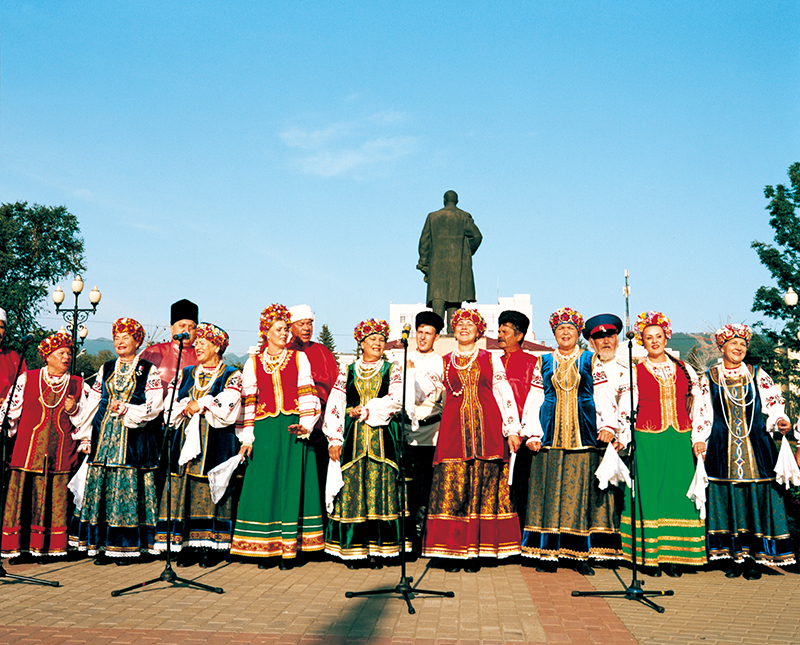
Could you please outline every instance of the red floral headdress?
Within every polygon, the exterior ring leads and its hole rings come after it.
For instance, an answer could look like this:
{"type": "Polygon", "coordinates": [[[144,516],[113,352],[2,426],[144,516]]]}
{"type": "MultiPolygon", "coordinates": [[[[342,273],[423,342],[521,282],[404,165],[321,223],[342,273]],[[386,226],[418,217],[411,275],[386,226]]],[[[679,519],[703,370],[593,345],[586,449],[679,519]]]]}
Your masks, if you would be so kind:
{"type": "Polygon", "coordinates": [[[470,320],[476,325],[478,333],[477,338],[481,338],[487,330],[487,323],[481,314],[476,309],[460,308],[452,315],[451,322],[452,328],[455,328],[459,321],[464,320],[470,320]]]}
{"type": "Polygon", "coordinates": [[[145,335],[144,329],[140,323],[131,318],[121,318],[113,323],[112,330],[112,337],[120,333],[129,333],[137,344],[137,348],[143,342],[145,335]]]}
{"type": "Polygon", "coordinates": [[[38,346],[38,350],[39,354],[43,360],[46,360],[48,356],[57,350],[65,347],[72,348],[73,344],[71,336],[62,332],[58,332],[43,339],[38,346]]]}
{"type": "Polygon", "coordinates": [[[549,323],[552,331],[554,332],[559,325],[566,324],[570,324],[577,328],[579,334],[583,331],[584,325],[584,320],[582,315],[575,310],[569,307],[564,307],[557,310],[550,316],[549,323]]]}
{"type": "Polygon", "coordinates": [[[229,343],[229,336],[224,330],[211,323],[203,322],[197,327],[196,334],[196,338],[202,338],[210,342],[220,349],[219,354],[221,356],[223,355],[229,343]]]}
{"type": "Polygon", "coordinates": [[[259,335],[262,342],[266,342],[267,334],[272,325],[279,321],[284,320],[289,326],[291,323],[291,315],[288,309],[282,304],[274,303],[263,310],[260,320],[259,335]]]}
{"type": "Polygon", "coordinates": [[[745,324],[727,324],[715,332],[715,338],[718,348],[722,348],[726,342],[734,338],[740,338],[744,340],[749,348],[750,341],[752,337],[752,330],[745,324]]]}
{"type": "Polygon", "coordinates": [[[369,336],[376,333],[382,335],[384,339],[388,339],[390,328],[388,324],[385,320],[371,319],[360,322],[355,328],[354,333],[355,340],[359,343],[369,336]]]}

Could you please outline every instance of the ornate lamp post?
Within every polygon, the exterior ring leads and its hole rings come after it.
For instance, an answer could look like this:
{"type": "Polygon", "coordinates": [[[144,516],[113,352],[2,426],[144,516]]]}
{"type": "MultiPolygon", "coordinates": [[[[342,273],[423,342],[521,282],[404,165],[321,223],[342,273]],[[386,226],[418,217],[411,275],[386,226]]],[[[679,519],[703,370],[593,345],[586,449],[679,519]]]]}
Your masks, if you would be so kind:
{"type": "Polygon", "coordinates": [[[66,323],[66,330],[71,334],[75,350],[72,358],[71,373],[74,373],[75,363],[78,346],[82,345],[88,335],[88,329],[82,324],[87,321],[90,314],[96,313],[97,306],[101,299],[102,295],[96,285],[89,293],[89,298],[92,308],[78,308],[78,299],[84,287],[84,281],[77,274],[71,285],[71,289],[75,296],[75,307],[61,312],[61,306],[66,295],[59,285],[53,293],[52,298],[55,304],[57,313],[61,313],[66,323]]]}

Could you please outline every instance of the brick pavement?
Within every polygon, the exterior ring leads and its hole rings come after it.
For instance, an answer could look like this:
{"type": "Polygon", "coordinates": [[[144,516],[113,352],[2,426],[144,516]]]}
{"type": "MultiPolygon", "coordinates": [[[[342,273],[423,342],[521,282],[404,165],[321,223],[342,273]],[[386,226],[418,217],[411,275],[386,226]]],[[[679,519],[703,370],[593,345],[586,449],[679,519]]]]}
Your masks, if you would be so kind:
{"type": "MultiPolygon", "coordinates": [[[[568,570],[550,574],[513,564],[483,568],[478,574],[450,573],[426,567],[427,561],[412,562],[407,569],[421,588],[455,591],[455,598],[415,598],[416,615],[408,615],[404,601],[396,597],[344,598],[344,592],[395,586],[399,577],[399,567],[351,571],[334,562],[314,562],[292,571],[260,570],[251,564],[227,563],[209,571],[196,567],[176,570],[179,575],[226,589],[222,595],[160,583],[113,599],[109,591],[160,575],[163,561],[125,567],[96,567],[88,560],[29,566],[7,566],[8,571],[60,581],[58,589],[0,580],[0,643],[77,645],[82,643],[167,645],[172,644],[283,644],[490,645],[496,643],[653,644],[703,643],[718,644],[800,643],[794,598],[800,598],[800,575],[765,576],[761,581],[728,580],[719,572],[704,572],[674,580],[645,578],[645,588],[674,588],[676,596],[658,599],[668,610],[662,615],[625,599],[572,598],[572,589],[623,588],[613,571],[601,570],[591,579],[568,570]]],[[[623,568],[619,573],[627,584],[631,573],[623,568]]]]}

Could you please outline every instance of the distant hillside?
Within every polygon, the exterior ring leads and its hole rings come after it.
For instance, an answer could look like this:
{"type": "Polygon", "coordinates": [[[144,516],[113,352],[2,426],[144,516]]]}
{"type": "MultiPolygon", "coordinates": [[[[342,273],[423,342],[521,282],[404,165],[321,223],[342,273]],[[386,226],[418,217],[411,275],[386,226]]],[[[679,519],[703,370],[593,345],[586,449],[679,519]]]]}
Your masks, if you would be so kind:
{"type": "MultiPolygon", "coordinates": [[[[680,352],[680,356],[685,359],[694,346],[699,344],[697,340],[691,335],[681,332],[674,332],[668,344],[670,348],[680,352]]],[[[710,336],[710,334],[697,334],[703,336],[710,336]]]]}

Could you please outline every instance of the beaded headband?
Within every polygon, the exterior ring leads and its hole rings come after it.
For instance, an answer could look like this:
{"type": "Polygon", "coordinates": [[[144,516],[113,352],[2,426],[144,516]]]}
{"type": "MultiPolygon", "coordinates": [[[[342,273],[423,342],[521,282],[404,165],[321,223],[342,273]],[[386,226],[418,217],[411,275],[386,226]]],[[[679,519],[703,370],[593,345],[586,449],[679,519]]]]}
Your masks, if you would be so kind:
{"type": "Polygon", "coordinates": [[[644,329],[649,326],[660,326],[664,332],[666,339],[670,339],[672,335],[671,321],[662,312],[656,311],[640,312],[637,318],[633,328],[636,333],[637,341],[638,345],[643,345],[642,336],[644,329]]]}
{"type": "Polygon", "coordinates": [[[358,343],[362,342],[365,338],[373,334],[378,334],[383,335],[384,339],[388,339],[390,328],[388,324],[385,320],[369,319],[358,324],[354,330],[354,337],[357,342],[358,343]]]}
{"type": "Polygon", "coordinates": [[[487,328],[487,323],[480,313],[476,309],[459,308],[452,316],[451,321],[451,325],[454,329],[460,320],[470,320],[476,325],[478,334],[477,338],[481,338],[484,334],[487,328]]]}
{"type": "Polygon", "coordinates": [[[222,329],[211,323],[203,322],[198,325],[196,332],[196,337],[205,339],[220,349],[219,354],[222,357],[229,343],[229,335],[222,329]]]}
{"type": "Polygon", "coordinates": [[[73,344],[71,336],[64,333],[58,332],[43,339],[38,346],[38,350],[39,354],[43,360],[46,360],[48,356],[57,350],[63,348],[72,348],[73,344]]]}
{"type": "Polygon", "coordinates": [[[145,335],[144,329],[140,323],[131,318],[121,318],[113,323],[112,330],[112,337],[120,333],[129,333],[137,344],[137,348],[143,342],[145,335]]]}
{"type": "Polygon", "coordinates": [[[752,337],[752,331],[746,324],[727,324],[715,332],[715,338],[718,348],[722,348],[726,342],[735,338],[743,339],[749,348],[750,341],[752,337]]]}
{"type": "Polygon", "coordinates": [[[261,340],[265,342],[267,337],[267,333],[274,323],[283,320],[287,325],[291,324],[292,317],[288,309],[283,304],[274,303],[263,310],[260,320],[259,333],[261,340]]]}
{"type": "Polygon", "coordinates": [[[554,332],[559,325],[566,324],[571,324],[577,329],[579,334],[583,331],[584,325],[584,321],[583,317],[580,313],[569,307],[564,307],[557,310],[550,316],[549,323],[552,331],[554,332]]]}

